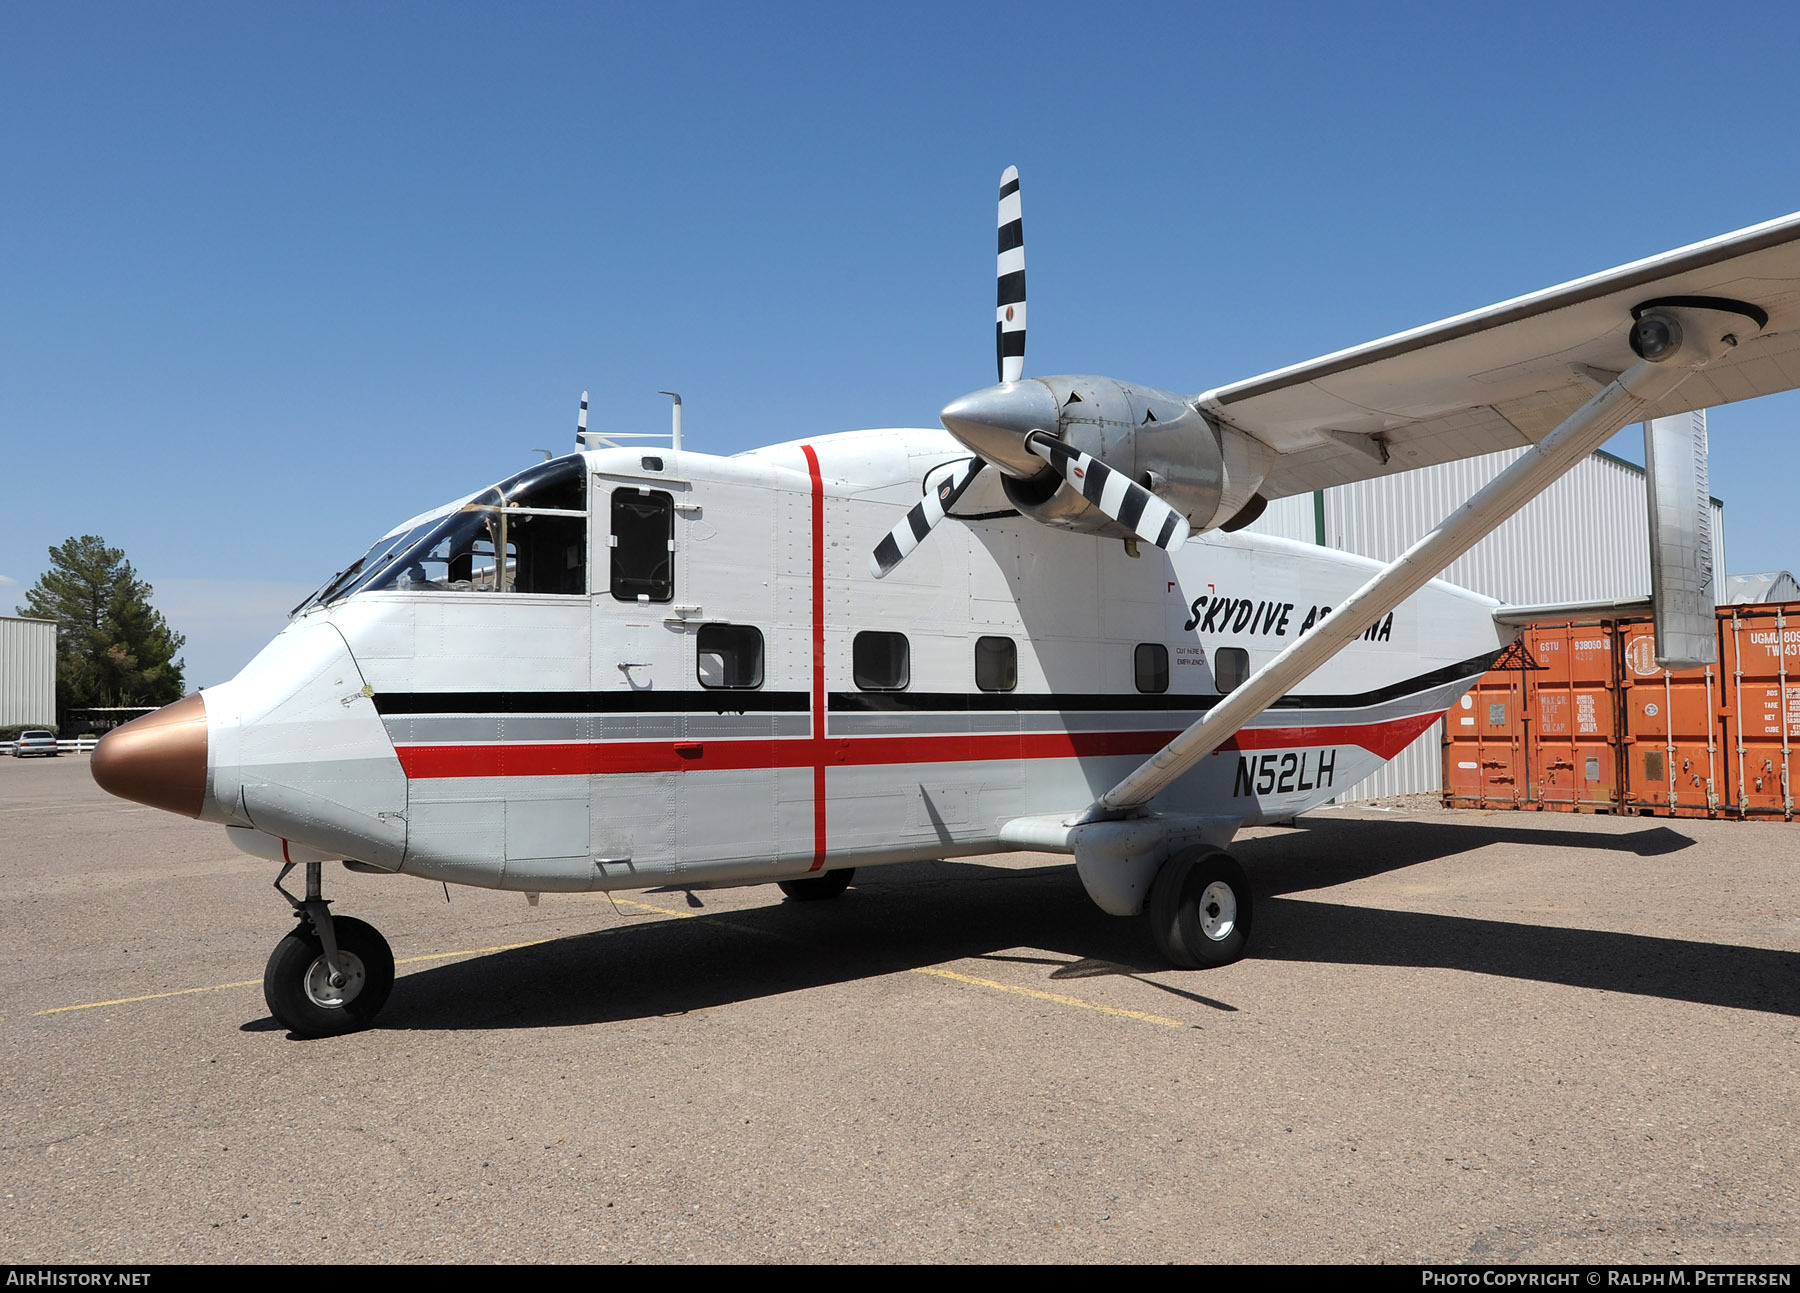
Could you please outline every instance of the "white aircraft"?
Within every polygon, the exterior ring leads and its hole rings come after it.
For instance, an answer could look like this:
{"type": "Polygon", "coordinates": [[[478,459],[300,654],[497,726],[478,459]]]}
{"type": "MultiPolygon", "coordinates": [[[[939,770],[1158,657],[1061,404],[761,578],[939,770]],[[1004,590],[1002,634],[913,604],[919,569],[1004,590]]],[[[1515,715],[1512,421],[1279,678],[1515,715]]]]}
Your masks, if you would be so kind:
{"type": "MultiPolygon", "coordinates": [[[[366,923],[332,914],[321,893],[322,864],[538,894],[776,882],[792,899],[841,893],[856,867],[1019,848],[1071,854],[1088,893],[1104,912],[1147,913],[1155,943],[1173,965],[1202,968],[1244,954],[1253,894],[1227,847],[1240,827],[1288,818],[1338,794],[1388,760],[1453,704],[1515,636],[1528,614],[1433,578],[1460,554],[1626,424],[1800,386],[1800,215],[1765,224],[1195,396],[1084,376],[1024,378],[1025,292],[1017,172],[1000,187],[997,345],[1001,383],[954,401],[942,414],[945,429],[842,432],[722,457],[580,433],[578,451],[399,525],[317,592],[236,678],[108,734],[92,757],[95,780],[116,795],[221,824],[240,848],[284,865],[275,880],[300,917],[273,952],[264,991],[275,1019],[300,1034],[336,1033],[368,1024],[394,980],[388,943],[366,923]],[[1404,555],[1386,565],[1303,544],[1237,533],[1272,498],[1516,446],[1534,446],[1404,555]],[[292,866],[306,867],[306,897],[280,887],[292,866]]],[[[1664,660],[1685,660],[1689,628],[1711,601],[1683,582],[1707,556],[1687,533],[1707,506],[1704,478],[1660,516],[1658,538],[1674,555],[1660,587],[1664,660]]],[[[1666,446],[1650,445],[1665,491],[1681,464],[1666,446]]]]}

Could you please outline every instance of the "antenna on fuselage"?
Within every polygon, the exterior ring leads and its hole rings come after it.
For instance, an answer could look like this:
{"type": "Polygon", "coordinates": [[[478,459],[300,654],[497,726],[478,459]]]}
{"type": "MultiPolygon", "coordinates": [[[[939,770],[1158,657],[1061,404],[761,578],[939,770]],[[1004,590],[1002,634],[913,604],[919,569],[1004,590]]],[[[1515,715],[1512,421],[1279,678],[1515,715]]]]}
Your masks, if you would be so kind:
{"type": "Polygon", "coordinates": [[[673,400],[671,446],[673,451],[679,452],[681,448],[682,420],[682,398],[678,393],[660,389],[658,393],[670,396],[673,400]]]}

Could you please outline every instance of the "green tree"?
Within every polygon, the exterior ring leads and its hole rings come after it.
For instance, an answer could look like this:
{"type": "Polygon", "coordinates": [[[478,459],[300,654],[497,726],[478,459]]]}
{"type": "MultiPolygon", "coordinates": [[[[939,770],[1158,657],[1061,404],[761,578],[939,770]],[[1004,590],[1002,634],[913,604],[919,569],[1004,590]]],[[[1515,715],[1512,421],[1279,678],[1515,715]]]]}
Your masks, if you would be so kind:
{"type": "Polygon", "coordinates": [[[28,593],[18,613],[58,621],[57,696],[59,715],[72,708],[168,704],[183,694],[183,662],[175,657],[186,639],[171,629],[160,612],[150,604],[151,586],[137,576],[121,550],[108,547],[101,538],[89,535],[70,539],[49,550],[50,567],[28,593]]]}

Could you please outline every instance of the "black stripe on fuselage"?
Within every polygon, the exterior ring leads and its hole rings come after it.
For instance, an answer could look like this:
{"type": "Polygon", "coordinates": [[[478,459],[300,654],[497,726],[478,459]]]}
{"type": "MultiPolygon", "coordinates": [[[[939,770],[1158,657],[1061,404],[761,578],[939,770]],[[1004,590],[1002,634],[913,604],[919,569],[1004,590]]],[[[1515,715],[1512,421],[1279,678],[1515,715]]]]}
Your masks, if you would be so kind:
{"type": "MultiPolygon", "coordinates": [[[[807,712],[811,703],[807,692],[689,690],[627,692],[491,692],[379,693],[372,699],[381,715],[598,713],[734,713],[807,712]]],[[[909,692],[834,692],[827,697],[831,712],[1054,712],[1058,711],[1203,712],[1218,704],[1222,697],[1205,695],[1073,693],[1056,694],[909,692]]],[[[1502,649],[1362,693],[1284,695],[1271,709],[1355,709],[1390,701],[1484,673],[1502,649]]]]}
{"type": "Polygon", "coordinates": [[[465,714],[662,713],[690,713],[807,712],[811,699],[805,691],[695,690],[651,690],[627,692],[491,692],[379,693],[372,699],[379,715],[465,714]]]}
{"type": "MultiPolygon", "coordinates": [[[[1047,694],[993,693],[939,693],[907,692],[831,692],[827,707],[833,712],[929,711],[953,712],[1060,711],[1177,711],[1204,712],[1218,704],[1224,697],[1203,695],[1071,693],[1047,694]]],[[[1500,651],[1496,651],[1361,693],[1323,694],[1288,694],[1272,704],[1270,709],[1356,709],[1391,701],[1485,673],[1500,651]]]]}

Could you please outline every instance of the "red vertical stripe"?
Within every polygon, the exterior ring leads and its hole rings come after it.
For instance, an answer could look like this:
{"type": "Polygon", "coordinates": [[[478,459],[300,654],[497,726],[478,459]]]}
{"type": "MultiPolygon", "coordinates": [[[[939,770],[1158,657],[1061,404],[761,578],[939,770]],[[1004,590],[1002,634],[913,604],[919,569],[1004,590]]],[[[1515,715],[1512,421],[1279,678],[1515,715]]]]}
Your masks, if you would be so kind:
{"type": "Polygon", "coordinates": [[[824,496],[822,476],[818,458],[812,446],[802,445],[811,479],[812,653],[812,706],[814,829],[814,861],[810,870],[818,871],[823,867],[826,853],[826,797],[824,753],[825,719],[824,594],[824,496]]]}

